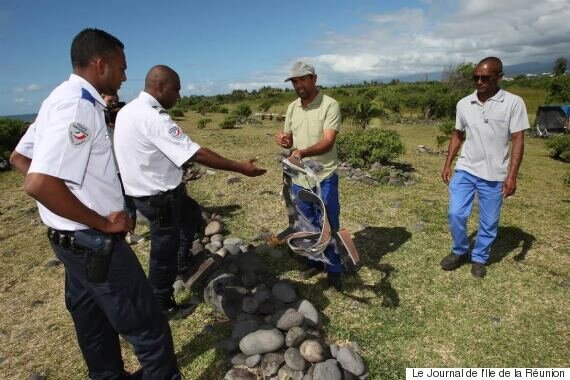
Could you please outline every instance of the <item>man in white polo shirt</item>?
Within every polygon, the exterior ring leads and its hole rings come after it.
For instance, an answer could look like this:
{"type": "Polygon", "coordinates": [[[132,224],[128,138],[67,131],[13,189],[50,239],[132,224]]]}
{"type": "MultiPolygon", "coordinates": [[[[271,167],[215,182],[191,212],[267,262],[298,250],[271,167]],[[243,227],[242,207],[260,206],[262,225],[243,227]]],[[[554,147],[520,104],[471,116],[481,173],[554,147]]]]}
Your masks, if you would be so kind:
{"type": "Polygon", "coordinates": [[[164,313],[170,318],[183,317],[186,311],[174,302],[173,295],[173,285],[177,272],[177,260],[181,230],[187,237],[191,237],[197,232],[202,220],[199,205],[186,194],[182,165],[189,161],[197,162],[212,168],[237,172],[249,176],[260,176],[267,170],[256,167],[251,159],[240,162],[227,159],[208,149],[201,147],[190,139],[172,119],[166,111],[175,105],[180,96],[180,78],[175,71],[165,65],[157,65],[150,69],[145,79],[145,88],[137,98],[122,108],[117,117],[114,139],[114,148],[126,195],[133,197],[137,209],[150,221],[151,245],[148,277],[156,297],[164,313]]]}
{"type": "Polygon", "coordinates": [[[99,93],[116,93],[125,79],[126,62],[122,43],[115,37],[101,30],[88,28],[80,32],[73,40],[71,50],[73,74],[53,91],[43,103],[36,120],[19,143],[11,157],[11,162],[26,175],[25,191],[38,201],[38,207],[42,220],[48,227],[48,237],[55,254],[65,266],[65,303],[73,319],[78,342],[87,366],[89,379],[119,379],[128,378],[121,355],[120,335],[132,344],[143,369],[136,376],[160,379],[180,379],[169,325],[155,300],[143,270],[134,253],[124,240],[124,234],[132,229],[132,222],[123,208],[123,198],[104,118],[105,104],[99,93]]]}
{"type": "Polygon", "coordinates": [[[503,75],[502,62],[497,57],[488,57],[479,62],[475,68],[473,78],[477,88],[475,92],[459,101],[457,105],[455,130],[452,135],[446,160],[441,175],[444,182],[449,185],[450,202],[448,214],[448,223],[452,238],[451,253],[442,259],[441,266],[443,270],[455,270],[468,260],[469,244],[466,225],[472,209],[475,194],[477,194],[479,206],[479,228],[471,256],[472,267],[471,272],[474,277],[483,278],[486,274],[486,265],[489,259],[491,246],[497,235],[500,212],[504,198],[514,195],[517,185],[517,177],[523,156],[524,148],[524,130],[530,128],[525,105],[520,97],[505,91],[498,86],[503,75]],[[455,167],[455,173],[451,179],[451,164],[462,145],[462,150],[455,167]],[[512,141],[510,164],[509,163],[509,141],[512,141]]]}

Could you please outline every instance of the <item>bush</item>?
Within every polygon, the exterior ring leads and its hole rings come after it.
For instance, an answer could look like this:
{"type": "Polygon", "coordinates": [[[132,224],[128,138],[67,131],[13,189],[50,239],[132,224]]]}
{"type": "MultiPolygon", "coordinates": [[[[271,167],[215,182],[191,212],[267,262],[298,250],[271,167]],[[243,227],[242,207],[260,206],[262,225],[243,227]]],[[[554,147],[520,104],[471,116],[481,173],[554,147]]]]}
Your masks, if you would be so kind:
{"type": "Polygon", "coordinates": [[[227,116],[219,125],[220,128],[223,129],[231,129],[235,128],[235,126],[239,119],[236,115],[229,115],[231,116],[227,116]]]}
{"type": "Polygon", "coordinates": [[[439,131],[443,134],[436,136],[436,143],[438,148],[441,148],[444,144],[450,140],[452,133],[455,128],[455,123],[451,121],[448,121],[438,126],[439,131]]]}
{"type": "Polygon", "coordinates": [[[553,137],[547,141],[546,145],[550,150],[550,157],[566,162],[570,162],[570,135],[562,135],[553,137]]]}
{"type": "Polygon", "coordinates": [[[212,119],[207,118],[203,118],[203,119],[198,120],[197,124],[197,128],[200,129],[204,129],[207,125],[208,123],[212,122],[212,119]]]}
{"type": "Polygon", "coordinates": [[[353,132],[339,135],[337,142],[339,160],[346,161],[353,167],[366,167],[375,162],[387,163],[403,154],[405,150],[404,145],[398,133],[390,130],[374,129],[369,129],[361,131],[353,132]]]}
{"type": "Polygon", "coordinates": [[[232,114],[237,116],[246,118],[250,116],[252,113],[251,109],[248,104],[242,103],[237,106],[237,107],[232,113],[232,114]]]}
{"type": "Polygon", "coordinates": [[[25,131],[26,125],[27,124],[20,120],[8,119],[0,119],[0,156],[6,159],[9,157],[10,152],[14,149],[21,137],[25,131]]]}
{"type": "Polygon", "coordinates": [[[175,108],[168,111],[171,117],[173,118],[177,118],[184,117],[184,112],[180,109],[175,108]]]}

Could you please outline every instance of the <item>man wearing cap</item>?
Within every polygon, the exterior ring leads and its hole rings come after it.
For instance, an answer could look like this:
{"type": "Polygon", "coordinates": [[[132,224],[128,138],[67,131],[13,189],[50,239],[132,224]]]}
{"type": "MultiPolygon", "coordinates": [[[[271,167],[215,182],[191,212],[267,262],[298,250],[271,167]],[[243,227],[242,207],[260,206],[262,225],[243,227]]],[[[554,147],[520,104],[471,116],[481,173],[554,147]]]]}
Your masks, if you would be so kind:
{"type": "MultiPolygon", "coordinates": [[[[339,220],[340,208],[338,188],[338,177],[336,170],[338,164],[337,151],[335,141],[341,125],[340,107],[335,100],[319,91],[316,85],[317,77],[313,66],[300,61],[293,64],[289,77],[284,81],[291,81],[294,89],[299,97],[288,106],[285,122],[284,131],[276,135],[276,142],[282,147],[288,149],[293,148],[291,155],[299,159],[309,158],[323,165],[323,169],[317,174],[319,178],[322,198],[326,208],[329,221],[333,231],[338,231],[340,224],[339,220]]],[[[325,264],[329,286],[333,286],[336,290],[342,290],[341,277],[343,267],[341,259],[331,245],[324,252],[330,263],[325,264]]],[[[299,205],[303,213],[315,226],[320,227],[319,209],[312,203],[299,201],[299,205]]],[[[305,178],[295,178],[293,182],[292,192],[296,195],[302,188],[311,189],[310,185],[305,178]]],[[[308,278],[317,272],[322,263],[310,260],[308,264],[309,268],[302,273],[302,277],[308,278]]]]}

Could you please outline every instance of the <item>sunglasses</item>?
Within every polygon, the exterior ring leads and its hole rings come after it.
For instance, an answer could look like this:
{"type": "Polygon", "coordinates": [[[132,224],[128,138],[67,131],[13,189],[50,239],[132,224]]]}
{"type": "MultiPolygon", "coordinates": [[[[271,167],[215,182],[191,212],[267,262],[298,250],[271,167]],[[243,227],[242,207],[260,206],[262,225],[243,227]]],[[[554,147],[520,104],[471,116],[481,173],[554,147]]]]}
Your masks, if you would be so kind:
{"type": "Polygon", "coordinates": [[[493,76],[485,75],[473,75],[472,80],[476,83],[480,80],[483,82],[488,82],[492,77],[493,76]]]}

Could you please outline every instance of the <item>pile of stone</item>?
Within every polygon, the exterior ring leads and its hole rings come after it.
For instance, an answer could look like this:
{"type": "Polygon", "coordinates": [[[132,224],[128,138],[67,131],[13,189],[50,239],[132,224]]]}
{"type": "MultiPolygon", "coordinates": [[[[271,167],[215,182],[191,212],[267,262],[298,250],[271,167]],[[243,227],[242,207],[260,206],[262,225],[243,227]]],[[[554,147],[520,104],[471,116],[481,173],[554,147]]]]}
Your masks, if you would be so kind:
{"type": "Polygon", "coordinates": [[[210,268],[204,271],[200,279],[193,278],[196,268],[174,287],[179,289],[183,286],[194,291],[202,292],[204,301],[232,321],[232,335],[217,343],[217,347],[227,354],[231,367],[225,375],[225,380],[250,379],[280,379],[316,380],[367,379],[368,371],[356,342],[339,345],[326,339],[323,332],[320,313],[311,302],[299,296],[294,286],[285,279],[280,279],[272,274],[256,252],[260,247],[245,245],[241,239],[223,236],[223,222],[220,216],[204,214],[208,221],[205,231],[205,238],[195,241],[192,250],[193,255],[211,260],[210,268]]]}
{"type": "Polygon", "coordinates": [[[402,187],[403,186],[410,186],[416,183],[411,172],[396,168],[395,166],[383,165],[381,163],[377,162],[371,165],[369,169],[353,168],[348,162],[341,162],[338,167],[339,175],[353,181],[361,182],[371,185],[386,185],[402,187]]]}

